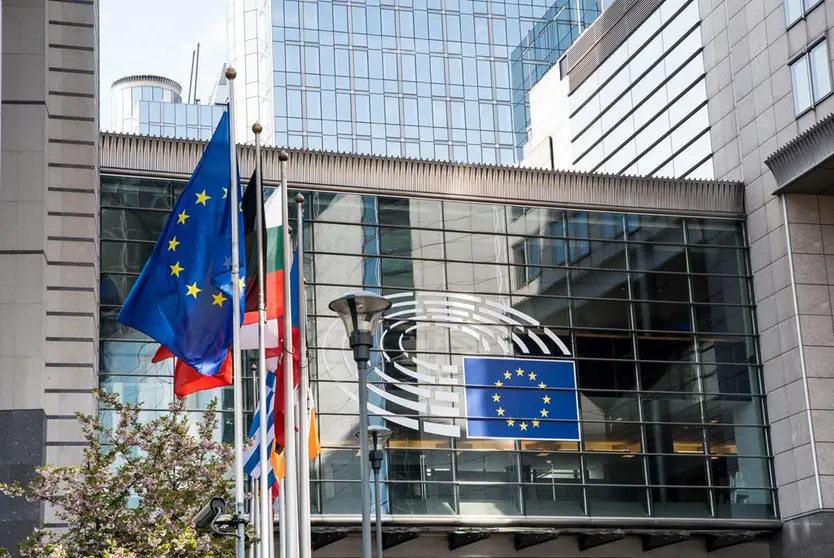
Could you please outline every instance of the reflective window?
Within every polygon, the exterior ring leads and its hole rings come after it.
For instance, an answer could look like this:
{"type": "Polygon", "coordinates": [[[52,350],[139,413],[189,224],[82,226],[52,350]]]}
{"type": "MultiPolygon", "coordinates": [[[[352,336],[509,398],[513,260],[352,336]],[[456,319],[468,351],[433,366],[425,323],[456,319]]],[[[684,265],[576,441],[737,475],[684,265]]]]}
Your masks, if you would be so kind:
{"type": "MultiPolygon", "coordinates": [[[[392,440],[381,474],[385,514],[472,516],[736,517],[773,518],[774,511],[759,365],[743,221],[632,214],[551,207],[524,207],[304,190],[307,288],[311,383],[323,451],[310,469],[314,507],[323,514],[355,514],[360,485],[355,370],[347,353],[342,323],[327,309],[330,301],[350,290],[368,289],[389,297],[393,305],[384,319],[371,356],[368,378],[372,421],[392,429],[392,440]],[[490,356],[530,359],[533,375],[537,359],[551,359],[565,350],[575,364],[576,388],[552,388],[553,394],[568,393],[578,401],[580,440],[478,439],[467,436],[464,358],[490,356]]],[[[172,398],[172,361],[150,362],[157,348],[150,338],[116,322],[117,313],[138,276],[182,186],[180,182],[107,176],[102,178],[100,301],[101,387],[146,405],[148,417],[165,411],[172,398]]],[[[194,413],[219,396],[225,419],[216,436],[230,441],[230,389],[195,396],[194,413]]],[[[535,412],[547,411],[546,392],[535,412]]],[[[244,402],[251,411],[252,395],[247,389],[244,402]]]]}
{"type": "Polygon", "coordinates": [[[822,0],[785,0],[784,4],[785,8],[785,15],[787,24],[790,25],[802,17],[813,8],[820,4],[822,0]]]}
{"type": "MultiPolygon", "coordinates": [[[[467,2],[384,2],[380,5],[348,4],[324,0],[318,3],[274,0],[272,28],[276,92],[287,85],[320,92],[324,98],[328,92],[343,91],[353,101],[362,91],[378,97],[371,100],[373,107],[419,98],[446,104],[455,99],[486,103],[497,113],[497,123],[491,118],[466,127],[474,134],[454,133],[456,127],[450,119],[430,118],[438,115],[435,108],[419,116],[419,122],[435,127],[424,136],[417,130],[383,128],[381,141],[355,141],[355,115],[333,130],[328,139],[336,149],[354,151],[362,148],[379,155],[404,155],[460,161],[511,164],[521,157],[530,117],[529,90],[602,11],[600,0],[556,0],[549,5],[493,3],[489,8],[467,2]]],[[[317,118],[304,105],[296,130],[310,131],[309,119],[317,118]]],[[[372,111],[370,125],[390,125],[384,110],[372,111]]],[[[304,148],[321,140],[311,133],[292,136],[304,148]]],[[[276,93],[276,129],[286,129],[282,122],[280,93],[276,93]]]]}
{"type": "Polygon", "coordinates": [[[827,45],[827,41],[822,41],[812,48],[805,54],[796,60],[790,65],[795,113],[799,114],[815,105],[832,91],[830,64],[827,45]]]}

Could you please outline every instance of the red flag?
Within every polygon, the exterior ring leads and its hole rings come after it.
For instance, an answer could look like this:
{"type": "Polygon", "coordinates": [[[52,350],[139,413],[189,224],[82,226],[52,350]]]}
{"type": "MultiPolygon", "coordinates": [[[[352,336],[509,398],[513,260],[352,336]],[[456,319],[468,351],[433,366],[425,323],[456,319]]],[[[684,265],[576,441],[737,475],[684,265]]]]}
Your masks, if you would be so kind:
{"type": "MultiPolygon", "coordinates": [[[[284,400],[283,377],[283,365],[280,365],[276,371],[276,396],[274,397],[275,411],[274,415],[275,419],[275,430],[276,442],[282,449],[285,443],[284,428],[284,411],[285,407],[284,400]]],[[[293,363],[293,390],[297,389],[299,378],[299,370],[300,356],[298,352],[299,346],[299,334],[297,328],[292,328],[292,341],[293,351],[292,355],[293,363]]],[[[283,318],[280,319],[279,340],[279,347],[283,347],[283,318]]],[[[280,356],[280,350],[277,348],[275,356],[280,356]]]]}
{"type": "MultiPolygon", "coordinates": [[[[182,361],[176,360],[174,375],[174,392],[177,398],[181,399],[190,394],[200,391],[232,385],[233,376],[231,351],[227,351],[226,357],[218,373],[212,376],[202,375],[193,368],[182,361]]],[[[151,362],[158,362],[175,357],[166,347],[160,346],[151,362]]]]}

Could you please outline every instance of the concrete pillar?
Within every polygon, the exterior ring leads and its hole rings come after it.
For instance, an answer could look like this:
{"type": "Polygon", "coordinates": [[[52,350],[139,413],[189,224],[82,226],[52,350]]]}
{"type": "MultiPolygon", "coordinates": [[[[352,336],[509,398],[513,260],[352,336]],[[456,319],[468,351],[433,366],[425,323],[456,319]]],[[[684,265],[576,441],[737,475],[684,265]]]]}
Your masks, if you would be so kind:
{"type": "MultiPolygon", "coordinates": [[[[98,351],[98,63],[98,1],[69,3],[55,0],[4,0],[2,8],[2,131],[0,167],[0,386],[0,480],[28,482],[37,466],[45,463],[68,464],[80,460],[83,442],[73,411],[93,412],[95,407],[92,391],[97,385],[98,351]]],[[[55,522],[50,510],[25,502],[0,499],[0,545],[11,549],[38,524],[55,522]]]]}

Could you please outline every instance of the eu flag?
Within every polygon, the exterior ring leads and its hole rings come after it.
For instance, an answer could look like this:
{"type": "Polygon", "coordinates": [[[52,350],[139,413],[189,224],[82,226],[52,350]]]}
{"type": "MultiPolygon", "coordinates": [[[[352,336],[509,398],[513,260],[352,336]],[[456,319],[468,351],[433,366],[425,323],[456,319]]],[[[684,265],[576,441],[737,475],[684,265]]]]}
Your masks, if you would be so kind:
{"type": "Polygon", "coordinates": [[[570,361],[488,357],[464,358],[465,399],[467,415],[467,437],[472,438],[487,438],[579,441],[578,406],[574,363],[570,361]]]}
{"type": "MultiPolygon", "coordinates": [[[[242,214],[238,208],[231,208],[231,174],[229,117],[227,112],[221,119],[194,172],[168,218],[160,237],[118,316],[118,321],[145,333],[165,347],[178,358],[204,375],[214,375],[219,371],[232,342],[231,225],[232,209],[239,224],[239,260],[241,277],[245,277],[245,256],[242,214]]],[[[234,185],[240,195],[239,176],[234,185]]]]}

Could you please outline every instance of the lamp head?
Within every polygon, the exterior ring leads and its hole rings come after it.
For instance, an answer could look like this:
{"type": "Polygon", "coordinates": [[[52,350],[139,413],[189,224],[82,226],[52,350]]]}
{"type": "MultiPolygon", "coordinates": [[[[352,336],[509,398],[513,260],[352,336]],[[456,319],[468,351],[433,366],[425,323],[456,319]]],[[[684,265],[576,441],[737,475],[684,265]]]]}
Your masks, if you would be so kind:
{"type": "Polygon", "coordinates": [[[368,425],[368,438],[369,444],[373,450],[377,450],[386,446],[392,435],[392,431],[387,427],[380,425],[368,425]]]}
{"type": "Polygon", "coordinates": [[[390,301],[375,293],[364,291],[357,291],[348,293],[330,303],[329,308],[340,316],[349,338],[356,334],[372,334],[379,320],[383,314],[391,305],[390,301]]]}

